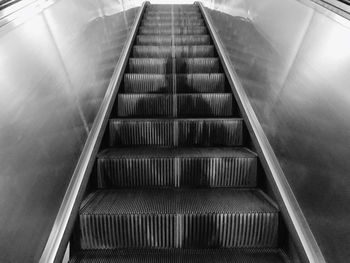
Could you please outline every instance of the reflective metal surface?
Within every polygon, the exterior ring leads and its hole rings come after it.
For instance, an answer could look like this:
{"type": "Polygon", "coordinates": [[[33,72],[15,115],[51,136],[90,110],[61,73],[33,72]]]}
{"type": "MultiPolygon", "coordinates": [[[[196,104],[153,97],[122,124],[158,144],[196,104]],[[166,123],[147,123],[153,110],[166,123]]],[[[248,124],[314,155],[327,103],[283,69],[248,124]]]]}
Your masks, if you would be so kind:
{"type": "Polygon", "coordinates": [[[347,85],[350,80],[350,30],[349,21],[325,9],[301,2],[290,0],[268,0],[262,1],[243,0],[239,1],[216,1],[207,6],[215,26],[221,38],[253,108],[278,159],[292,189],[328,262],[347,262],[350,255],[350,176],[350,165],[347,160],[350,155],[350,119],[348,113],[350,109],[350,94],[347,85]]]}
{"type": "Polygon", "coordinates": [[[138,9],[138,4],[132,2],[127,5],[120,1],[60,0],[38,12],[28,12],[25,19],[15,20],[0,28],[0,104],[2,109],[0,113],[0,165],[1,169],[0,180],[0,262],[38,262],[51,230],[52,226],[78,159],[104,95],[138,9]]]}
{"type": "MultiPolygon", "coordinates": [[[[135,39],[139,24],[147,2],[144,2],[141,8],[139,8],[133,24],[120,54],[120,58],[117,63],[100,107],[98,111],[78,161],[57,215],[49,237],[39,262],[44,263],[62,262],[63,254],[71,237],[71,229],[73,228],[76,218],[75,218],[83,198],[89,178],[91,173],[101,144],[102,138],[106,128],[120,85],[123,79],[123,75],[132,46],[135,39]]],[[[130,12],[125,14],[125,16],[129,15],[134,13],[130,12]]]]}

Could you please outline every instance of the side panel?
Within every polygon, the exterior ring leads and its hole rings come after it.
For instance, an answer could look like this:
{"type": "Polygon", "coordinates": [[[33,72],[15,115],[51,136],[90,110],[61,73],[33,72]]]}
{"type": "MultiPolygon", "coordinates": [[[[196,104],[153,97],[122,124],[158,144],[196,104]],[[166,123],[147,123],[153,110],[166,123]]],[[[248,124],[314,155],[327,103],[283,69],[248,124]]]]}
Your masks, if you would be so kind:
{"type": "Polygon", "coordinates": [[[305,4],[301,1],[283,0],[273,0],[259,1],[247,0],[243,1],[215,1],[208,9],[245,90],[270,142],[299,203],[328,262],[346,262],[349,257],[350,229],[350,164],[348,160],[350,153],[350,90],[348,86],[350,82],[350,22],[311,3],[305,4]],[[241,8],[232,11],[232,6],[245,6],[245,13],[241,8]]]}
{"type": "Polygon", "coordinates": [[[0,128],[0,212],[0,262],[38,262],[54,221],[82,148],[89,132],[130,29],[138,10],[138,4],[129,4],[127,9],[121,1],[103,0],[99,1],[85,0],[59,0],[40,12],[28,13],[25,22],[20,24],[15,20],[0,28],[0,128]]]}

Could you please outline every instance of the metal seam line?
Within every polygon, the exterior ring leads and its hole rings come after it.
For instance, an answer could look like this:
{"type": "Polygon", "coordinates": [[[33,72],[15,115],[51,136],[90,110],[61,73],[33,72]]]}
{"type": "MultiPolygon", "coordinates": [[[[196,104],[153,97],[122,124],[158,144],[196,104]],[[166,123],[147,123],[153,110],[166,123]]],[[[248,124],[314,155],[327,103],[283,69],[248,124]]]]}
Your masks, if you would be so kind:
{"type": "Polygon", "coordinates": [[[172,39],[171,41],[172,45],[172,90],[173,113],[173,146],[178,146],[178,123],[175,119],[177,116],[177,104],[176,85],[177,85],[176,80],[176,62],[175,45],[174,24],[174,6],[172,3],[171,8],[171,19],[172,29],[171,33],[172,39]]]}
{"type": "Polygon", "coordinates": [[[136,35],[138,26],[146,4],[146,2],[144,2],[139,11],[135,20],[133,27],[127,40],[124,45],[120,58],[116,66],[107,90],[96,117],[77,164],[58,212],[50,234],[40,259],[39,263],[51,263],[57,260],[56,256],[58,255],[61,244],[63,238],[76,202],[76,200],[81,190],[83,182],[88,171],[92,166],[94,158],[97,153],[97,145],[102,141],[101,131],[107,126],[106,116],[110,114],[115,98],[117,94],[122,74],[125,68],[128,56],[131,50],[131,46],[136,35]]]}
{"type": "Polygon", "coordinates": [[[198,2],[200,8],[219,55],[228,77],[231,81],[233,85],[231,88],[238,102],[243,109],[242,113],[246,114],[246,122],[250,127],[261,150],[263,156],[269,168],[273,181],[276,185],[277,189],[289,215],[294,228],[299,238],[308,259],[310,263],[326,263],[321,251],[302,212],[292,191],[284,174],[282,169],[262,128],[253,109],[234,68],[227,55],[224,51],[225,49],[212,23],[210,16],[204,8],[202,3],[198,2]]]}

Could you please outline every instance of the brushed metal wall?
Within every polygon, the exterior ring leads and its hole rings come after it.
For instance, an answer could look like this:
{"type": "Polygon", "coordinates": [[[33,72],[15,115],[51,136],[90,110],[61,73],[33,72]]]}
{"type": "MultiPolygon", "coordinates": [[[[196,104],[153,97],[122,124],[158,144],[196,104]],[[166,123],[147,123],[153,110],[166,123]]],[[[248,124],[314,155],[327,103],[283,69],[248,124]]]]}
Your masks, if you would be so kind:
{"type": "Polygon", "coordinates": [[[99,107],[139,6],[139,2],[111,0],[58,0],[43,8],[40,1],[32,8],[24,10],[14,19],[6,21],[6,17],[2,19],[0,30],[0,128],[0,254],[0,262],[38,262],[49,235],[63,196],[99,107]]]}
{"type": "Polygon", "coordinates": [[[350,255],[350,165],[349,159],[350,155],[350,26],[349,21],[309,1],[285,0],[219,0],[207,6],[216,27],[246,92],[293,190],[295,195],[328,262],[348,262],[350,255]]]}

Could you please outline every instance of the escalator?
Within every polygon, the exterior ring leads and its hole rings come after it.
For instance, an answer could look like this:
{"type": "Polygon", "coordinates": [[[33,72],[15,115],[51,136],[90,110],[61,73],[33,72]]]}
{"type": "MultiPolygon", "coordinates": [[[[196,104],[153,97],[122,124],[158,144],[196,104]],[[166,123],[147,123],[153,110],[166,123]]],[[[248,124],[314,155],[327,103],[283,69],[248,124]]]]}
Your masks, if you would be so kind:
{"type": "Polygon", "coordinates": [[[148,5],[143,15],[114,108],[110,118],[104,146],[98,155],[96,169],[90,181],[87,193],[80,207],[79,214],[71,239],[71,262],[213,262],[266,263],[289,262],[283,243],[285,232],[279,209],[274,200],[263,189],[266,178],[262,176],[258,155],[251,150],[249,135],[200,10],[197,5],[148,5]]]}

